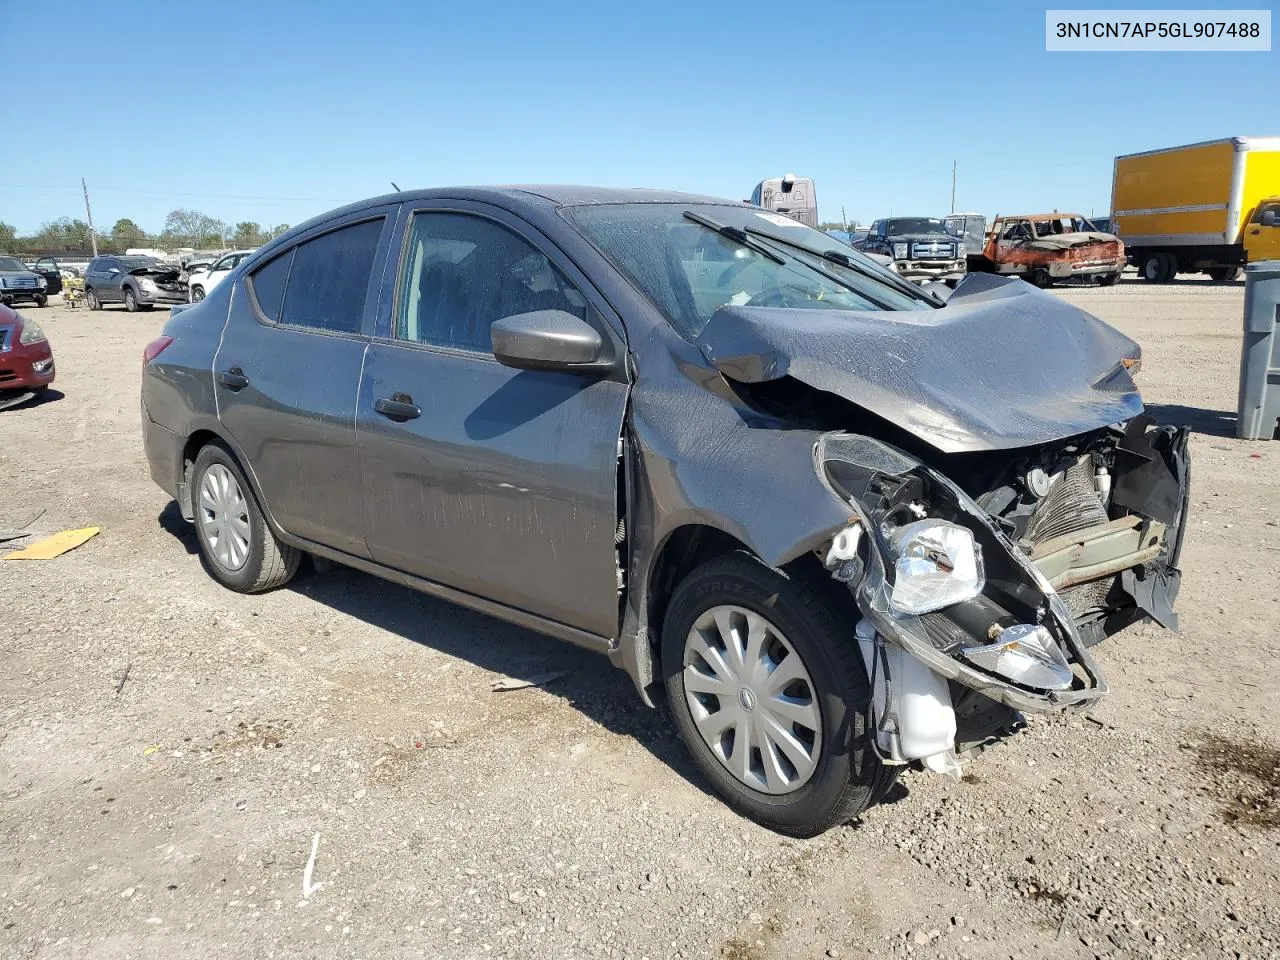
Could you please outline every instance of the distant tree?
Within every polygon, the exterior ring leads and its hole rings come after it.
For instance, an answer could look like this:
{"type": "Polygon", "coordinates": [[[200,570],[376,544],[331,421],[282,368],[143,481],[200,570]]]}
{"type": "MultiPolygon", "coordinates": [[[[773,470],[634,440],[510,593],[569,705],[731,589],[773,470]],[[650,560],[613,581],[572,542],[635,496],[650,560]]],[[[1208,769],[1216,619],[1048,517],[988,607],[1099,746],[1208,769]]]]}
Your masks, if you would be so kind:
{"type": "Polygon", "coordinates": [[[133,221],[127,218],[121,218],[116,221],[111,230],[110,236],[116,246],[122,249],[145,246],[148,238],[145,232],[133,221]]]}
{"type": "Polygon", "coordinates": [[[16,230],[13,226],[7,223],[0,221],[0,252],[9,253],[18,253],[22,245],[17,237],[16,230]]]}
{"type": "Polygon", "coordinates": [[[167,215],[161,236],[163,242],[176,246],[186,245],[198,248],[223,245],[228,235],[228,229],[225,223],[198,211],[186,209],[175,209],[167,215]]]}
{"type": "Polygon", "coordinates": [[[291,225],[287,224],[279,224],[270,229],[269,238],[272,239],[282,235],[291,229],[291,225]]]}
{"type": "Polygon", "coordinates": [[[242,248],[260,246],[267,238],[259,223],[248,221],[236,223],[231,241],[234,246],[242,248]]]}
{"type": "Polygon", "coordinates": [[[40,229],[26,244],[29,249],[68,252],[79,252],[91,250],[88,224],[84,221],[67,217],[62,217],[55,220],[43,223],[40,229]]]}

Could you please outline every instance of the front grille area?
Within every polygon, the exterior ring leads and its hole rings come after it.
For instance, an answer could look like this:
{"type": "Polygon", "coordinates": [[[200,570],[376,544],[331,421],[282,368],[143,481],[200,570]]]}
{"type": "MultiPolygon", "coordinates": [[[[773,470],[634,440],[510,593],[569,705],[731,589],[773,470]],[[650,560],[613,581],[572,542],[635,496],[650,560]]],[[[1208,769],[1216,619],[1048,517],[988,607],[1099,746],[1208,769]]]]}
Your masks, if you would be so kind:
{"type": "Polygon", "coordinates": [[[17,375],[15,371],[6,369],[0,369],[0,383],[9,382],[17,379],[17,375]]]}
{"type": "Polygon", "coordinates": [[[3,279],[3,284],[6,289],[35,289],[38,285],[38,280],[34,277],[11,277],[3,279]]]}
{"type": "Polygon", "coordinates": [[[930,241],[916,241],[911,243],[911,252],[913,259],[924,260],[934,259],[939,260],[955,258],[955,246],[954,242],[943,240],[932,240],[930,241]]]}

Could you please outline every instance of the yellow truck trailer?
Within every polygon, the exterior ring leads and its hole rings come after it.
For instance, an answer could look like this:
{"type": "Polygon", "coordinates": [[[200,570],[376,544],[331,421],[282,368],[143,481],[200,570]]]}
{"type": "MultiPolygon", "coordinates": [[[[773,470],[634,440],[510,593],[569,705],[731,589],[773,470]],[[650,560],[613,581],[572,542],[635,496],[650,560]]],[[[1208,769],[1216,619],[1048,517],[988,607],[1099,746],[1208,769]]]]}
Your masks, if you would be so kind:
{"type": "Polygon", "coordinates": [[[1147,281],[1162,283],[1172,280],[1178,272],[1206,271],[1214,280],[1236,279],[1244,263],[1280,258],[1280,137],[1237,137],[1121,156],[1115,158],[1112,197],[1112,229],[1123,241],[1130,260],[1147,281]]]}

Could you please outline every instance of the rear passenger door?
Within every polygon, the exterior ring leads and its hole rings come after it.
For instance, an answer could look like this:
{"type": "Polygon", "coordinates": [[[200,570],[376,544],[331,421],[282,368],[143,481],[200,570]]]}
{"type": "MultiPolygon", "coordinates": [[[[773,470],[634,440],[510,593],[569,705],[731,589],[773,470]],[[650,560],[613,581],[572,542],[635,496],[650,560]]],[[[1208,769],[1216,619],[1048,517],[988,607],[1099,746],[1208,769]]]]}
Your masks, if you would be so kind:
{"type": "Polygon", "coordinates": [[[389,248],[395,206],[373,208],[324,224],[217,290],[211,299],[230,298],[228,320],[213,370],[220,419],[250,470],[272,516],[287,533],[365,558],[359,469],[354,428],[356,397],[367,338],[377,307],[382,266],[389,248]]]}
{"type": "Polygon", "coordinates": [[[519,370],[500,365],[492,354],[489,326],[501,317],[538,310],[566,310],[596,327],[615,357],[626,351],[620,325],[583,274],[544,236],[515,216],[484,204],[460,201],[411,212],[398,273],[389,269],[386,287],[397,290],[366,356],[356,424],[366,496],[367,538],[373,558],[384,564],[602,637],[615,637],[619,621],[616,543],[619,443],[629,387],[622,369],[607,377],[565,371],[519,370]]]}

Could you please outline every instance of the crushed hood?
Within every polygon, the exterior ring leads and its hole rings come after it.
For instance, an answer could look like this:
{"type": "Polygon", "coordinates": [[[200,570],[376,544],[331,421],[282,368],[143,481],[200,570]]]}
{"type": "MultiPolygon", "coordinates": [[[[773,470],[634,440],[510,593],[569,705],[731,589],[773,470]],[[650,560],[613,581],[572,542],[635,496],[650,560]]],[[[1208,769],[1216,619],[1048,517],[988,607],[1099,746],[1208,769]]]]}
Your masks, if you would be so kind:
{"type": "Polygon", "coordinates": [[[819,390],[835,394],[893,423],[944,452],[1010,449],[1053,441],[1126,420],[1141,412],[1144,406],[1121,358],[1140,355],[1137,344],[1102,321],[1017,279],[971,273],[956,288],[943,309],[905,312],[723,307],[714,314],[696,342],[704,355],[725,377],[747,384],[790,377],[819,390]]]}
{"type": "Polygon", "coordinates": [[[1063,250],[1095,243],[1113,243],[1117,241],[1117,236],[1099,232],[1078,232],[1066,234],[1052,235],[1025,242],[1027,247],[1032,249],[1055,250],[1063,250]]]}
{"type": "Polygon", "coordinates": [[[160,263],[139,267],[128,271],[131,276],[149,276],[161,278],[177,277],[181,272],[181,266],[160,263]]]}

